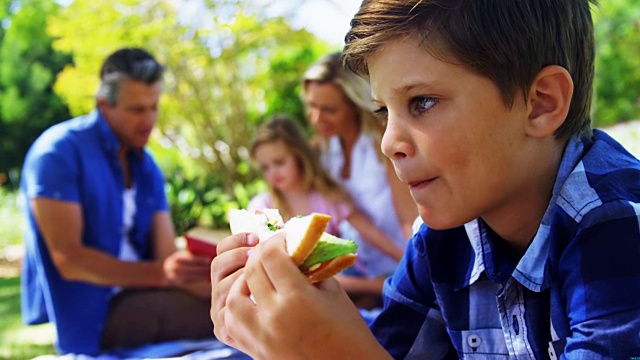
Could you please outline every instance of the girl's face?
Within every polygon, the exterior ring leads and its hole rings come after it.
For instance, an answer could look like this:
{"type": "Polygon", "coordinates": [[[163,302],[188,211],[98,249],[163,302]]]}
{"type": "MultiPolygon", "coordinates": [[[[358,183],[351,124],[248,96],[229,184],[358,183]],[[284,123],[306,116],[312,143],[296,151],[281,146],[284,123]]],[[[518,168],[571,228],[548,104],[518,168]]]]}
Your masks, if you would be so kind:
{"type": "Polygon", "coordinates": [[[283,192],[289,192],[302,188],[302,178],[296,157],[287,147],[283,141],[276,141],[261,144],[254,149],[254,157],[260,168],[267,183],[272,187],[283,192]]]}
{"type": "Polygon", "coordinates": [[[305,86],[304,98],[306,105],[308,119],[318,135],[327,138],[336,135],[340,136],[358,126],[358,113],[356,107],[346,96],[340,87],[334,83],[320,83],[312,81],[305,86]]]}

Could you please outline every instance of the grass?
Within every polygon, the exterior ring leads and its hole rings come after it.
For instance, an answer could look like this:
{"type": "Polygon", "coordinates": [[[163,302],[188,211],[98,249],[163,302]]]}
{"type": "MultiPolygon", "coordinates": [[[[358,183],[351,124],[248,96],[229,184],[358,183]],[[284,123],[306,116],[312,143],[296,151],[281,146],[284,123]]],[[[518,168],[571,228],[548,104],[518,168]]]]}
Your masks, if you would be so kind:
{"type": "Polygon", "coordinates": [[[18,196],[16,191],[10,191],[0,187],[0,219],[2,219],[0,230],[0,252],[4,249],[6,245],[21,245],[21,226],[22,222],[17,199],[18,196]]]}
{"type": "Polygon", "coordinates": [[[20,281],[19,277],[13,277],[9,278],[0,278],[0,320],[0,359],[7,360],[19,360],[32,359],[41,355],[54,354],[55,350],[52,345],[53,339],[53,329],[50,324],[46,324],[28,327],[22,324],[20,314],[20,281]]]}
{"type": "Polygon", "coordinates": [[[0,263],[1,267],[0,272],[0,360],[19,360],[32,359],[41,355],[54,354],[55,350],[52,345],[54,334],[53,327],[49,324],[33,326],[26,326],[22,324],[20,309],[20,278],[16,275],[18,262],[14,258],[20,255],[21,243],[22,221],[17,200],[17,193],[0,188],[0,263]]]}

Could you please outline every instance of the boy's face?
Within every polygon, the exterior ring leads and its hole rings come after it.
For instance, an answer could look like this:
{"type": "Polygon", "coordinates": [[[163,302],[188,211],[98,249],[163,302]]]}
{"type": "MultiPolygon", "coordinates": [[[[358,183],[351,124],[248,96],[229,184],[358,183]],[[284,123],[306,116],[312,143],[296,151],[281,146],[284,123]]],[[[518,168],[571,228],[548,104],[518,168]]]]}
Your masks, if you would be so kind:
{"type": "Polygon", "coordinates": [[[383,153],[393,161],[397,174],[404,183],[408,184],[421,216],[427,225],[435,229],[443,229],[459,226],[477,217],[502,221],[519,215],[512,213],[527,199],[522,196],[534,181],[526,169],[533,164],[526,163],[535,149],[534,141],[527,139],[524,128],[528,117],[524,100],[518,96],[511,110],[506,107],[496,86],[487,78],[480,76],[464,67],[441,61],[433,57],[412,38],[408,37],[403,40],[392,41],[383,47],[368,62],[374,101],[380,108],[379,113],[387,116],[387,126],[382,142],[383,153]]]}

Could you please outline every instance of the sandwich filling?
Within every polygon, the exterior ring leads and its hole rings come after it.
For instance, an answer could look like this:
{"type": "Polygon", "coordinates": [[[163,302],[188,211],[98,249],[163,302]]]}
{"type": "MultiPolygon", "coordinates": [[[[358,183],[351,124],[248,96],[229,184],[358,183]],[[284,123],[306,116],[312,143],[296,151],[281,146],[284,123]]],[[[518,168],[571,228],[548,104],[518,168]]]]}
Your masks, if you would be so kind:
{"type": "Polygon", "coordinates": [[[323,263],[342,255],[354,253],[357,249],[357,245],[351,240],[342,239],[327,233],[323,233],[319,241],[313,250],[300,266],[301,271],[306,272],[317,270],[321,265],[323,263]]]}

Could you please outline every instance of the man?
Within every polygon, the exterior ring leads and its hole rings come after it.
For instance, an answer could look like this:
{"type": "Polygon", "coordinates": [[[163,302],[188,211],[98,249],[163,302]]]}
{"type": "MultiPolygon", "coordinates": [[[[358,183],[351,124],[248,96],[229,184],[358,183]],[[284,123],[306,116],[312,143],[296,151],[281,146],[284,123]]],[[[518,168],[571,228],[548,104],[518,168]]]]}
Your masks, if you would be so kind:
{"type": "Polygon", "coordinates": [[[145,49],[125,48],[115,52],[106,59],[100,72],[101,83],[96,96],[97,109],[89,114],[57,124],[46,131],[34,142],[25,159],[21,183],[25,221],[24,241],[26,249],[22,275],[22,305],[23,321],[28,324],[52,322],[57,333],[56,348],[60,353],[96,354],[107,349],[137,346],[152,342],[212,336],[212,325],[208,317],[210,289],[208,280],[209,260],[175,249],[175,234],[169,214],[162,173],[145,147],[157,119],[159,98],[161,94],[163,67],[145,49]]]}

